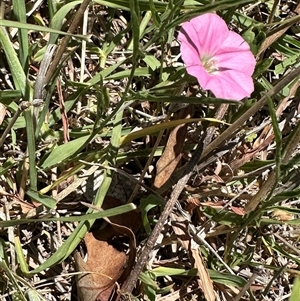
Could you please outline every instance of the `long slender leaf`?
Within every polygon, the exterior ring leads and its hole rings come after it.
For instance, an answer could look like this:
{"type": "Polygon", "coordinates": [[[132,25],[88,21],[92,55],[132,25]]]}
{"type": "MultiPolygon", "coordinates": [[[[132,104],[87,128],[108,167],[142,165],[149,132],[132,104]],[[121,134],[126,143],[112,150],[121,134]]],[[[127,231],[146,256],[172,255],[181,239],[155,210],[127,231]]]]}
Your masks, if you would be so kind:
{"type": "Polygon", "coordinates": [[[297,301],[299,300],[300,292],[300,276],[297,276],[294,281],[294,283],[291,295],[289,299],[289,301],[297,301]]]}
{"type": "Polygon", "coordinates": [[[57,221],[64,222],[90,221],[91,221],[120,214],[134,210],[137,207],[131,203],[132,204],[128,204],[117,207],[103,211],[94,213],[90,213],[83,215],[79,216],[61,217],[37,218],[39,219],[22,219],[16,220],[0,221],[0,227],[3,228],[30,223],[41,222],[57,221]]]}
{"type": "Polygon", "coordinates": [[[71,34],[67,32],[65,32],[48,27],[32,24],[24,23],[16,21],[6,20],[0,20],[0,26],[6,27],[10,27],[23,29],[36,31],[39,32],[47,32],[56,34],[72,36],[77,38],[80,39],[86,40],[87,38],[86,36],[77,34],[71,34]]]}
{"type": "MultiPolygon", "coordinates": [[[[81,4],[82,1],[80,0],[76,1],[74,1],[67,3],[60,8],[55,14],[51,20],[50,27],[51,28],[56,30],[60,30],[63,23],[64,19],[71,9],[73,9],[75,5],[81,4]]],[[[49,42],[48,40],[48,44],[54,44],[56,41],[59,35],[59,33],[51,32],[49,42]]]]}
{"type": "Polygon", "coordinates": [[[123,145],[135,139],[137,139],[145,136],[148,135],[156,133],[163,129],[167,129],[170,128],[175,127],[182,124],[196,122],[203,121],[207,121],[225,124],[227,124],[223,122],[213,118],[190,118],[192,119],[175,120],[169,121],[149,127],[136,131],[133,132],[121,138],[121,144],[123,145]]]}
{"type": "MultiPolygon", "coordinates": [[[[5,29],[3,27],[0,27],[0,37],[0,42],[4,51],[9,65],[11,70],[14,83],[16,89],[21,91],[22,95],[25,97],[28,88],[27,83],[26,75],[25,74],[22,66],[14,49],[5,29]]],[[[1,26],[1,23],[6,20],[0,20],[0,26],[1,26]]]]}
{"type": "MultiPolygon", "coordinates": [[[[23,28],[22,27],[19,31],[18,39],[19,41],[19,52],[20,62],[24,69],[24,70],[28,69],[26,67],[27,63],[29,50],[28,37],[28,30],[23,28]]],[[[26,13],[25,2],[21,0],[14,0],[12,1],[13,5],[13,10],[15,15],[16,15],[19,22],[26,23],[26,13]]]]}

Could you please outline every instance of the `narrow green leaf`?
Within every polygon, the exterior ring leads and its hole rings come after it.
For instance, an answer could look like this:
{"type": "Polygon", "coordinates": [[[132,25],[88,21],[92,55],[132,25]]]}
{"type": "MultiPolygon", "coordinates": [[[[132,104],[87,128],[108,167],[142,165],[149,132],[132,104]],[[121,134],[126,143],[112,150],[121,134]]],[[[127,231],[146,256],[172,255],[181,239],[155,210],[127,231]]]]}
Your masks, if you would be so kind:
{"type": "Polygon", "coordinates": [[[289,191],[285,191],[278,194],[273,197],[267,202],[266,203],[264,207],[268,208],[267,207],[276,203],[282,201],[292,198],[296,198],[300,197],[300,189],[294,189],[296,190],[289,191]]]}
{"type": "Polygon", "coordinates": [[[161,267],[157,267],[150,271],[156,276],[154,277],[172,276],[176,275],[191,276],[197,276],[197,269],[192,269],[188,270],[181,268],[177,268],[161,267]]]}
{"type": "Polygon", "coordinates": [[[132,141],[133,140],[152,134],[156,133],[163,129],[166,129],[178,126],[178,125],[195,122],[204,121],[208,121],[213,122],[230,125],[230,124],[227,123],[213,118],[191,118],[189,119],[179,119],[165,122],[148,127],[131,133],[125,136],[124,136],[120,139],[121,143],[121,145],[123,145],[132,141]]]}
{"type": "Polygon", "coordinates": [[[157,290],[159,288],[156,282],[152,279],[151,278],[149,274],[149,271],[148,273],[144,272],[142,272],[141,274],[140,272],[139,279],[148,286],[150,286],[156,289],[157,290]]]}
{"type": "MultiPolygon", "coordinates": [[[[223,273],[211,270],[208,270],[211,279],[216,282],[219,283],[227,285],[231,285],[235,287],[242,287],[246,284],[246,280],[241,277],[223,273]]],[[[151,271],[156,277],[167,276],[172,276],[176,275],[187,276],[191,277],[192,276],[197,276],[197,269],[193,269],[187,270],[180,268],[175,268],[159,267],[152,270],[151,271]]]]}
{"type": "Polygon", "coordinates": [[[21,98],[22,94],[21,95],[21,91],[17,90],[3,90],[5,91],[0,91],[0,102],[6,104],[8,103],[4,101],[6,100],[4,99],[21,98]]]}
{"type": "Polygon", "coordinates": [[[262,293],[262,296],[266,296],[269,292],[272,286],[272,285],[277,278],[284,272],[285,269],[286,271],[286,265],[281,266],[276,272],[275,270],[275,272],[272,277],[272,278],[267,285],[262,293]]]}
{"type": "Polygon", "coordinates": [[[210,12],[227,9],[232,7],[236,7],[240,5],[250,4],[248,3],[255,2],[252,0],[219,0],[221,1],[216,1],[209,3],[211,4],[201,5],[198,9],[198,7],[192,10],[188,13],[180,15],[176,18],[175,18],[173,22],[170,22],[166,29],[167,30],[168,30],[177,26],[184,22],[189,20],[194,17],[198,16],[204,13],[210,12]]]}
{"type": "Polygon", "coordinates": [[[22,272],[26,275],[28,275],[29,271],[27,262],[26,261],[22,247],[20,240],[18,236],[14,237],[15,249],[19,264],[22,272]]]}
{"type": "Polygon", "coordinates": [[[41,166],[42,169],[46,169],[58,164],[63,161],[73,156],[77,151],[79,149],[84,145],[89,138],[89,136],[84,136],[64,144],[58,146],[53,149],[50,154],[46,159],[41,166]]]}
{"type": "Polygon", "coordinates": [[[159,198],[152,194],[145,198],[141,199],[139,208],[140,208],[142,218],[142,222],[147,235],[150,235],[151,231],[150,223],[147,215],[148,211],[157,206],[162,205],[163,205],[163,203],[159,198]]]}
{"type": "Polygon", "coordinates": [[[219,271],[211,270],[209,268],[208,272],[210,277],[214,282],[222,284],[228,286],[241,287],[245,286],[247,282],[244,278],[237,276],[225,273],[217,272],[219,271]]]}
{"type": "MultiPolygon", "coordinates": [[[[122,71],[115,73],[111,75],[106,78],[108,80],[113,80],[126,78],[130,76],[131,72],[131,70],[125,70],[123,71],[122,71]]],[[[150,68],[146,67],[142,67],[140,68],[136,68],[134,71],[134,76],[140,76],[149,77],[151,76],[151,72],[150,68]]]]}
{"type": "Polygon", "coordinates": [[[117,215],[134,210],[137,207],[133,204],[131,203],[129,204],[128,204],[117,207],[103,211],[98,212],[94,213],[89,213],[84,215],[78,216],[62,217],[58,217],[30,219],[22,219],[14,220],[0,221],[0,227],[3,228],[25,224],[29,223],[42,222],[46,222],[50,221],[51,222],[56,221],[65,222],[92,221],[94,220],[117,215]]]}
{"type": "Polygon", "coordinates": [[[46,299],[45,299],[39,294],[38,293],[38,292],[33,289],[29,288],[26,293],[27,298],[28,296],[28,301],[46,301],[46,299]]]}
{"type": "Polygon", "coordinates": [[[149,0],[149,5],[151,12],[154,23],[156,27],[159,27],[160,25],[160,20],[157,10],[155,6],[155,4],[153,0],[149,0]]]}
{"type": "MultiPolygon", "coordinates": [[[[26,94],[27,79],[22,66],[15,51],[6,31],[3,27],[0,27],[0,42],[5,53],[12,75],[14,83],[16,89],[21,91],[22,95],[25,96],[26,94]]],[[[0,26],[3,21],[6,21],[4,20],[0,20],[0,26]]]]}
{"type": "Polygon", "coordinates": [[[254,70],[253,78],[257,78],[257,77],[262,75],[262,74],[268,70],[268,69],[272,64],[274,60],[270,58],[269,58],[262,60],[257,63],[255,67],[255,72],[254,70]]]}
{"type": "Polygon", "coordinates": [[[10,158],[7,159],[2,165],[1,167],[0,165],[0,176],[1,176],[8,172],[11,168],[17,164],[17,161],[10,157],[10,158]]]}
{"type": "Polygon", "coordinates": [[[151,69],[153,71],[157,69],[161,66],[161,64],[159,60],[156,59],[154,55],[146,55],[143,59],[143,60],[151,69]]]}
{"type": "Polygon", "coordinates": [[[56,200],[49,196],[43,195],[37,192],[38,191],[28,190],[26,193],[27,195],[36,201],[44,205],[46,208],[51,209],[55,209],[56,207],[56,200]]]}
{"type": "MultiPolygon", "coordinates": [[[[152,94],[144,93],[135,93],[132,98],[141,101],[163,102],[174,103],[179,103],[200,104],[220,104],[224,103],[233,104],[240,104],[240,101],[231,100],[218,98],[210,97],[191,97],[181,96],[171,95],[157,96],[152,94]]],[[[168,87],[165,88],[168,89],[168,87]]]]}
{"type": "Polygon", "coordinates": [[[282,164],[281,167],[282,172],[283,172],[287,173],[289,170],[293,168],[293,166],[299,166],[300,164],[300,153],[296,153],[298,154],[295,154],[295,156],[291,158],[287,164],[282,164]]]}
{"type": "Polygon", "coordinates": [[[297,276],[294,281],[294,283],[291,295],[289,299],[289,301],[299,301],[300,291],[300,276],[297,276]]]}
{"type": "Polygon", "coordinates": [[[39,32],[47,32],[56,34],[72,36],[77,38],[80,39],[86,40],[87,38],[87,36],[77,34],[73,34],[66,32],[60,31],[49,27],[31,24],[14,21],[8,20],[2,20],[4,19],[0,20],[0,26],[17,28],[29,30],[39,32]]]}
{"type": "Polygon", "coordinates": [[[133,49],[133,61],[137,60],[137,58],[139,50],[140,29],[140,24],[139,20],[140,18],[139,1],[137,0],[133,0],[129,1],[130,4],[131,18],[133,46],[132,51],[133,49]]]}
{"type": "Polygon", "coordinates": [[[8,264],[9,261],[8,260],[6,246],[5,247],[6,242],[1,238],[0,239],[0,256],[1,260],[7,264],[8,264]]]}
{"type": "MultiPolygon", "coordinates": [[[[118,0],[110,1],[98,0],[94,0],[94,2],[99,4],[113,8],[126,10],[130,11],[130,1],[126,0],[118,0]]],[[[165,11],[166,7],[167,7],[167,3],[164,3],[160,1],[153,1],[155,6],[156,10],[161,12],[165,11]]],[[[150,10],[150,8],[149,1],[141,0],[139,2],[141,11],[146,11],[150,10]]]]}
{"type": "MultiPolygon", "coordinates": [[[[74,7],[75,6],[82,3],[82,1],[80,0],[76,0],[78,1],[73,1],[65,4],[57,11],[51,20],[50,27],[51,28],[56,30],[60,30],[64,20],[66,16],[74,7]]],[[[59,35],[58,33],[51,32],[49,42],[48,40],[48,45],[51,44],[55,44],[57,39],[59,35]]]]}
{"type": "MultiPolygon", "coordinates": [[[[29,54],[28,34],[28,30],[26,29],[20,29],[19,32],[18,36],[19,44],[19,56],[21,65],[22,65],[24,70],[26,70],[27,69],[26,64],[27,66],[28,52],[29,54]]],[[[22,0],[13,0],[12,2],[13,6],[13,10],[19,22],[26,23],[26,11],[25,2],[22,0]]]]}
{"type": "Polygon", "coordinates": [[[274,160],[263,160],[265,161],[259,160],[253,160],[253,161],[245,163],[241,168],[245,171],[248,172],[250,172],[260,168],[266,167],[270,168],[275,164],[274,160]]]}
{"type": "Polygon", "coordinates": [[[291,56],[287,58],[283,61],[275,66],[274,75],[283,74],[289,66],[293,65],[295,69],[298,66],[295,64],[299,58],[299,54],[298,53],[296,54],[291,56]]]}

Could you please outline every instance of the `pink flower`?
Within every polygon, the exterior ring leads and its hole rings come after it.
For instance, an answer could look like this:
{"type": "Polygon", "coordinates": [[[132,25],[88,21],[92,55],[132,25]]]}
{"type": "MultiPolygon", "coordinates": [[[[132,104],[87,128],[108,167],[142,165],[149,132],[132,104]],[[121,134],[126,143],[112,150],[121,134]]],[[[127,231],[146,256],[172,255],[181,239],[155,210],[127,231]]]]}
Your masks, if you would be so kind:
{"type": "Polygon", "coordinates": [[[183,23],[181,30],[178,36],[178,38],[181,43],[181,54],[188,73],[196,77],[201,87],[205,90],[211,90],[217,98],[240,100],[251,95],[254,89],[253,81],[251,76],[253,73],[256,61],[248,45],[239,34],[229,30],[224,20],[217,15],[212,13],[207,13],[194,18],[187,22],[183,23]]]}

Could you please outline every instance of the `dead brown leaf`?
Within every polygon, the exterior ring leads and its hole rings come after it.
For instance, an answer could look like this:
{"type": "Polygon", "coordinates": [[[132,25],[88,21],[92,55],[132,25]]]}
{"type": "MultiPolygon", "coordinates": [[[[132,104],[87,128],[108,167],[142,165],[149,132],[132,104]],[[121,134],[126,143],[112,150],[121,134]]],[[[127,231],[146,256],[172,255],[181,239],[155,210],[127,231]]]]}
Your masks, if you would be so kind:
{"type": "MultiPolygon", "coordinates": [[[[156,165],[156,176],[153,184],[155,188],[159,188],[170,178],[182,157],[182,152],[187,131],[187,126],[186,124],[180,125],[176,127],[172,130],[170,134],[163,153],[161,157],[158,161],[156,165]]],[[[190,106],[180,111],[177,117],[180,119],[189,117],[190,106]]]]}
{"type": "MultiPolygon", "coordinates": [[[[118,215],[113,216],[109,218],[109,219],[112,223],[124,226],[131,229],[134,233],[140,228],[141,224],[141,219],[139,213],[134,210],[129,212],[118,215]]],[[[105,210],[117,207],[122,205],[121,201],[116,198],[110,196],[106,196],[104,201],[102,207],[105,210]]]]}
{"type": "Polygon", "coordinates": [[[83,261],[79,254],[75,258],[78,271],[88,273],[77,276],[77,288],[81,301],[107,301],[109,298],[115,286],[116,282],[123,272],[123,269],[126,263],[126,254],[117,250],[106,242],[96,239],[92,233],[86,233],[85,240],[88,256],[87,262],[83,261]]]}
{"type": "MultiPolygon", "coordinates": [[[[222,209],[226,203],[223,201],[212,202],[210,201],[204,202],[200,202],[198,198],[194,197],[190,197],[186,199],[187,203],[187,204],[184,209],[191,214],[193,213],[194,209],[200,207],[200,206],[216,208],[217,209],[222,209]]],[[[219,194],[215,194],[215,190],[213,195],[217,195],[219,194]]],[[[224,194],[225,193],[221,194],[224,195],[224,194]]],[[[202,198],[202,195],[201,196],[202,198]]]]}
{"type": "MultiPolygon", "coordinates": [[[[113,291],[116,287],[116,283],[120,285],[125,282],[134,263],[136,254],[136,243],[134,233],[140,227],[141,221],[139,215],[135,210],[127,213],[104,219],[108,224],[104,229],[97,230],[92,233],[87,233],[84,239],[86,244],[88,257],[86,262],[77,254],[75,258],[77,267],[79,271],[88,271],[91,273],[78,276],[77,283],[78,292],[81,297],[81,301],[105,301],[109,299],[113,291]],[[119,251],[107,242],[113,239],[114,241],[121,236],[126,236],[129,240],[129,252],[127,256],[124,251],[119,251]]],[[[106,197],[103,204],[103,209],[107,209],[122,205],[118,199],[111,197],[106,197]]]]}
{"type": "Polygon", "coordinates": [[[284,210],[279,209],[275,209],[273,212],[272,216],[278,220],[283,221],[288,221],[293,219],[294,217],[294,215],[293,214],[288,212],[284,210]]]}

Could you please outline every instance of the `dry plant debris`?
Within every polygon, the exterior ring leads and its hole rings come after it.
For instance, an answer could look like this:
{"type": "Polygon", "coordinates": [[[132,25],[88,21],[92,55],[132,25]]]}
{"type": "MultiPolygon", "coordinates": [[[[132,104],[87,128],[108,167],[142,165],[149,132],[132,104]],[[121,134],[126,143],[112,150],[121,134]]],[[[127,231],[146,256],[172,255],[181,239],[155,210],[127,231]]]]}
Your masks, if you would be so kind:
{"type": "MultiPolygon", "coordinates": [[[[0,300],[72,300],[90,301],[121,300],[210,300],[215,301],[261,300],[268,301],[299,301],[299,236],[300,192],[299,188],[300,92],[300,4],[293,0],[254,1],[250,0],[188,1],[181,0],[159,1],[126,0],[62,1],[14,1],[0,2],[0,300]],[[255,85],[251,96],[240,101],[218,98],[203,89],[189,71],[178,36],[182,25],[195,17],[216,13],[229,29],[248,43],[257,64],[251,79],[255,85]]],[[[216,62],[199,55],[199,59],[207,59],[206,71],[215,72],[216,62]]],[[[236,83],[243,83],[243,78],[233,78],[236,83]]],[[[230,89],[224,95],[229,99],[230,89]]]]}

